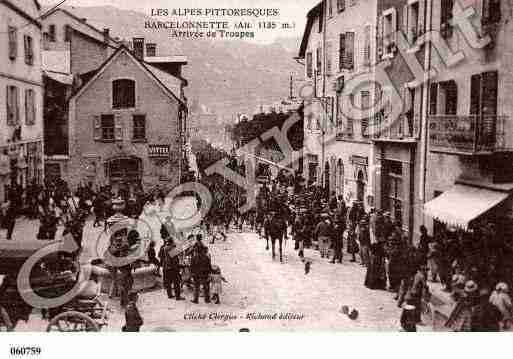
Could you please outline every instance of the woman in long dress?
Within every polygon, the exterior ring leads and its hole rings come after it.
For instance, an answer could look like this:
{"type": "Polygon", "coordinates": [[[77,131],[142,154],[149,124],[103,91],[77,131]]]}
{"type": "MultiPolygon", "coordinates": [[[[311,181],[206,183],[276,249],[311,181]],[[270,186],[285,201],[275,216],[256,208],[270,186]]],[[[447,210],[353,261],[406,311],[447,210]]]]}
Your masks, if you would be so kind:
{"type": "Polygon", "coordinates": [[[386,280],[385,269],[384,256],[382,243],[377,243],[371,244],[370,251],[370,262],[367,270],[364,284],[367,288],[372,289],[377,289],[386,290],[386,280]]]}

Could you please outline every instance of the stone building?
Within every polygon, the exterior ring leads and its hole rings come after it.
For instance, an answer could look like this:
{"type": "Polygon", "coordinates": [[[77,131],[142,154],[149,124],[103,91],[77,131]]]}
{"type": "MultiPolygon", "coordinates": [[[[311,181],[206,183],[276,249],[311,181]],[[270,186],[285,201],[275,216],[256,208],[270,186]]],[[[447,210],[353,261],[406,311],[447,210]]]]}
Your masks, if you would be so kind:
{"type": "Polygon", "coordinates": [[[23,187],[32,182],[41,183],[43,178],[43,89],[41,66],[41,24],[39,20],[40,6],[36,0],[7,0],[0,3],[0,59],[0,202],[4,201],[6,187],[15,183],[23,187]]]}
{"type": "Polygon", "coordinates": [[[69,140],[70,157],[68,174],[65,178],[73,185],[77,185],[79,181],[90,181],[97,185],[128,183],[134,185],[141,184],[145,187],[161,184],[174,185],[178,183],[180,162],[183,158],[182,140],[185,133],[186,104],[180,96],[183,86],[183,80],[145,62],[126,47],[122,46],[97,69],[92,77],[74,94],[69,103],[69,121],[70,125],[69,140]]]}

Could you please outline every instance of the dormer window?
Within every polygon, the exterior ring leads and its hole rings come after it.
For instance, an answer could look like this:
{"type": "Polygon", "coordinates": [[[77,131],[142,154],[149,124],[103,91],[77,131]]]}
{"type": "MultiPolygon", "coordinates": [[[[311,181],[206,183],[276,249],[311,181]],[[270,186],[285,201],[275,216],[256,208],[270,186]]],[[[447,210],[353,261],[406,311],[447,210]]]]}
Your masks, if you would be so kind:
{"type": "Polygon", "coordinates": [[[135,108],[135,81],[130,79],[119,79],[112,82],[112,103],[113,109],[118,109],[135,108]]]}

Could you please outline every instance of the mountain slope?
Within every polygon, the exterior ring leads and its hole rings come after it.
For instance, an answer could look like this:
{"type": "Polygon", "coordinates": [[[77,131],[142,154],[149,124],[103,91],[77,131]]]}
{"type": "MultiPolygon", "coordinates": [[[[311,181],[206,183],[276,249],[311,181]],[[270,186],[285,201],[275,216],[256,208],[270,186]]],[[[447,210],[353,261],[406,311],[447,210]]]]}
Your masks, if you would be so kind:
{"type": "Polygon", "coordinates": [[[162,55],[181,54],[188,56],[188,65],[184,67],[183,76],[190,81],[186,93],[190,103],[195,102],[205,106],[222,118],[224,122],[231,122],[236,113],[253,113],[258,106],[272,103],[288,96],[289,90],[289,79],[291,72],[296,79],[303,70],[292,58],[297,54],[297,49],[292,49],[299,40],[286,38],[279,39],[276,43],[265,45],[242,41],[179,39],[171,38],[168,30],[158,30],[144,29],[144,21],[151,19],[141,12],[123,10],[110,6],[99,7],[64,7],[100,29],[109,27],[112,36],[128,40],[135,36],[143,36],[147,41],[157,43],[158,53],[162,55]]]}

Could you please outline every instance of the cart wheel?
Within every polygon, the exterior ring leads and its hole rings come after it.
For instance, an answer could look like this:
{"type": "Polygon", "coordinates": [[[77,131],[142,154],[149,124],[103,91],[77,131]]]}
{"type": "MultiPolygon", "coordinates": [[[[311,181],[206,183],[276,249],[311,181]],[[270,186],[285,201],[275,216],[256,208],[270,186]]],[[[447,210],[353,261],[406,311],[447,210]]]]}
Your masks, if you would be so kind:
{"type": "Polygon", "coordinates": [[[52,331],[69,332],[96,332],[100,331],[98,324],[90,317],[80,312],[74,311],[66,311],[55,316],[49,323],[46,330],[48,332],[52,331]]]}

